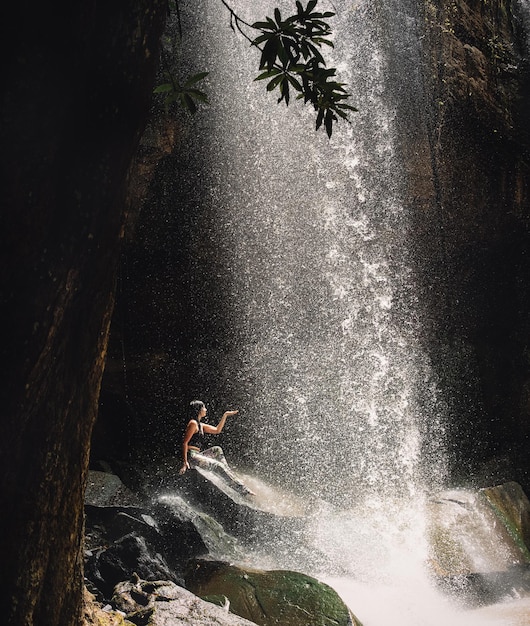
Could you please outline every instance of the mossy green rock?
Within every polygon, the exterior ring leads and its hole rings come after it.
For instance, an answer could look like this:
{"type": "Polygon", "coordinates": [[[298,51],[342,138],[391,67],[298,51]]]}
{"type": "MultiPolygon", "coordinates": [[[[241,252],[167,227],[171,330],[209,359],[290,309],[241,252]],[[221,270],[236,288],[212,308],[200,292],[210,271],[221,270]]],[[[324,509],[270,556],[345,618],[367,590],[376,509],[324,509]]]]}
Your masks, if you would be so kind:
{"type": "Polygon", "coordinates": [[[521,486],[513,481],[502,485],[475,490],[453,490],[440,493],[433,497],[429,503],[429,518],[428,533],[431,549],[431,559],[430,564],[435,575],[443,577],[465,576],[478,573],[498,573],[507,571],[514,567],[526,568],[530,563],[530,554],[527,543],[530,539],[530,504],[521,486]]]}
{"type": "Polygon", "coordinates": [[[329,586],[301,573],[285,570],[263,571],[238,567],[221,562],[205,560],[193,560],[186,573],[186,585],[189,590],[204,599],[221,596],[225,596],[230,601],[230,611],[261,626],[356,626],[362,626],[335,591],[329,586]]]}
{"type": "Polygon", "coordinates": [[[530,564],[530,503],[521,486],[517,483],[512,481],[501,485],[482,489],[481,493],[492,509],[501,523],[505,526],[509,534],[521,551],[521,556],[526,563],[530,564]]]}

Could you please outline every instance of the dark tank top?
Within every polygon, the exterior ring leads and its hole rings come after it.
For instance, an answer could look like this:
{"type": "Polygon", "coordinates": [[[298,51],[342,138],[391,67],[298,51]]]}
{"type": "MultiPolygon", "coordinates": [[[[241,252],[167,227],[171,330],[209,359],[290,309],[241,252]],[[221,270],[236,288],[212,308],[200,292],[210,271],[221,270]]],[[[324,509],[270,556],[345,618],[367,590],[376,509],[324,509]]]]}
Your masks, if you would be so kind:
{"type": "Polygon", "coordinates": [[[204,433],[203,428],[201,423],[196,420],[191,420],[196,422],[198,426],[198,431],[193,435],[188,443],[188,446],[194,447],[202,449],[204,442],[204,433]]]}

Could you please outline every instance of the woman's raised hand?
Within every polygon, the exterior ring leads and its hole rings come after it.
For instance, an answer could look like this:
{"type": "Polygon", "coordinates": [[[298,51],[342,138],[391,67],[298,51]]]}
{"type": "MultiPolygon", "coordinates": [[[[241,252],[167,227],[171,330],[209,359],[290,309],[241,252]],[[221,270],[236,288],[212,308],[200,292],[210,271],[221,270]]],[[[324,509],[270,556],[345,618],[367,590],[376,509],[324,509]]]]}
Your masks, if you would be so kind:
{"type": "Polygon", "coordinates": [[[226,411],[225,414],[228,417],[235,415],[240,412],[238,411],[240,410],[233,410],[229,411],[226,411]]]}

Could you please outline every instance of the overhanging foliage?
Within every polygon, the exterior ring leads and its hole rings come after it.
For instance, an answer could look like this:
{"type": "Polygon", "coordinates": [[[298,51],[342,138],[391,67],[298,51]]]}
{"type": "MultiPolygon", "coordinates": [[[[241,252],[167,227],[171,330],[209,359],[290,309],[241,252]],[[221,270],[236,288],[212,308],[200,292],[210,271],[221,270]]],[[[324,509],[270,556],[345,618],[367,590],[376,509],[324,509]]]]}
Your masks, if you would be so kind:
{"type": "MultiPolygon", "coordinates": [[[[316,11],[318,0],[309,0],[305,8],[300,1],[296,1],[296,13],[283,19],[279,8],[274,9],[273,16],[251,24],[240,18],[226,0],[220,0],[230,14],[230,27],[239,33],[261,52],[257,81],[265,80],[267,91],[279,90],[278,104],[283,101],[288,107],[292,96],[313,106],[316,113],[316,130],[322,127],[330,138],[333,131],[333,125],[340,119],[348,121],[348,114],[358,109],[348,103],[350,96],[343,83],[336,80],[336,68],[328,68],[322,52],[324,46],[334,48],[330,37],[332,32],[327,20],[333,17],[335,13],[316,11]],[[259,34],[254,36],[256,30],[259,34]]],[[[197,88],[197,84],[207,76],[208,72],[202,72],[187,79],[183,85],[179,85],[165,63],[167,81],[154,89],[155,93],[164,94],[164,102],[168,105],[176,102],[192,113],[196,112],[198,103],[208,103],[207,94],[197,88]]],[[[178,3],[176,3],[177,17],[178,13],[178,3]]]]}

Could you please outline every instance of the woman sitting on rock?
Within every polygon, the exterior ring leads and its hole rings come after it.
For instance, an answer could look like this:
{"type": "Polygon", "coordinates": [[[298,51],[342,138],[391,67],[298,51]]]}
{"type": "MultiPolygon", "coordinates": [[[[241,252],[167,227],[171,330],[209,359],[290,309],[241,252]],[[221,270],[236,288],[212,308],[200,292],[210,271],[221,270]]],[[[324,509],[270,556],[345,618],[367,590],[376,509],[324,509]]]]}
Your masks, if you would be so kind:
{"type": "Polygon", "coordinates": [[[221,447],[217,445],[203,450],[205,434],[220,434],[228,417],[236,415],[239,410],[226,411],[219,422],[215,427],[209,424],[204,424],[200,421],[206,416],[207,410],[203,401],[195,400],[190,403],[190,418],[185,431],[182,444],[183,465],[178,473],[184,474],[187,469],[198,467],[218,473],[227,480],[230,486],[240,493],[246,495],[255,495],[234,473],[228,465],[221,447]]]}

